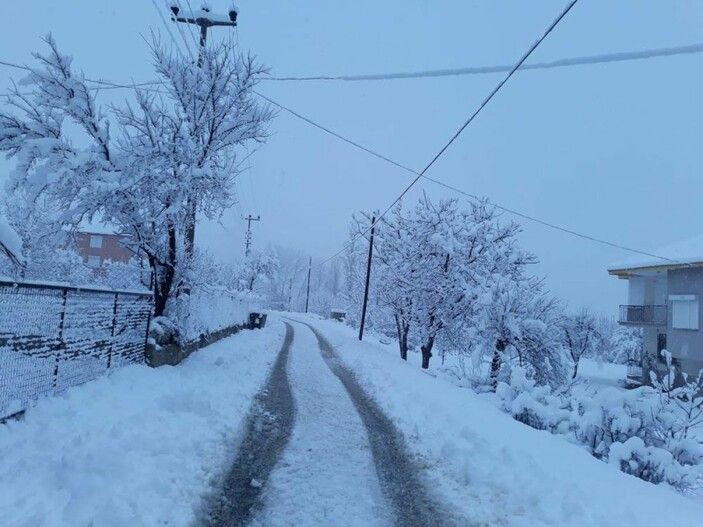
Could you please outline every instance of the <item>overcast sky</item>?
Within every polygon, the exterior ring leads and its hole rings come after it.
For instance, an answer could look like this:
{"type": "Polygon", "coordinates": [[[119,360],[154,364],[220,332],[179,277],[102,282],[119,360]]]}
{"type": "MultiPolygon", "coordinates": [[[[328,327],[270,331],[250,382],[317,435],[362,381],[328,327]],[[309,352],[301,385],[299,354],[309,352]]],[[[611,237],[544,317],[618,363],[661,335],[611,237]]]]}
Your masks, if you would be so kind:
{"type": "MultiPolygon", "coordinates": [[[[651,60],[518,73],[432,169],[433,177],[547,221],[633,247],[648,249],[700,233],[703,155],[701,146],[703,54],[651,60]]],[[[238,33],[241,48],[250,50],[277,75],[345,74],[407,71],[513,63],[563,8],[566,0],[531,2],[516,1],[402,0],[339,2],[312,0],[298,2],[241,0],[238,33]]],[[[255,226],[255,246],[282,243],[321,257],[332,255],[344,241],[350,214],[361,209],[385,208],[409,180],[410,176],[283,113],[272,123],[270,140],[253,157],[253,169],[239,178],[240,204],[224,216],[222,225],[204,225],[197,239],[224,259],[239,258],[243,251],[244,213],[260,214],[263,220],[255,226]]],[[[429,161],[504,74],[477,76],[367,82],[262,83],[259,90],[280,102],[417,170],[429,161]]],[[[41,48],[40,38],[49,31],[87,76],[123,82],[153,79],[145,37],[151,29],[169,38],[151,0],[28,0],[4,3],[0,59],[28,63],[31,51],[41,48]]],[[[691,1],[662,2],[582,0],[530,59],[536,62],[573,56],[689,44],[702,41],[703,3],[691,1]]],[[[523,221],[522,244],[542,260],[534,271],[545,276],[552,291],[575,308],[585,305],[610,314],[625,299],[624,284],[606,274],[606,266],[629,255],[523,221]]],[[[434,197],[449,197],[449,192],[424,182],[406,200],[412,201],[424,190],[434,197]]],[[[0,86],[7,86],[14,71],[0,68],[0,86]]],[[[212,10],[225,12],[230,3],[216,0],[212,10]]],[[[226,38],[230,28],[214,28],[211,35],[226,38]]],[[[120,101],[114,93],[99,96],[106,102],[120,101]]],[[[163,0],[155,0],[166,16],[163,0]]]]}

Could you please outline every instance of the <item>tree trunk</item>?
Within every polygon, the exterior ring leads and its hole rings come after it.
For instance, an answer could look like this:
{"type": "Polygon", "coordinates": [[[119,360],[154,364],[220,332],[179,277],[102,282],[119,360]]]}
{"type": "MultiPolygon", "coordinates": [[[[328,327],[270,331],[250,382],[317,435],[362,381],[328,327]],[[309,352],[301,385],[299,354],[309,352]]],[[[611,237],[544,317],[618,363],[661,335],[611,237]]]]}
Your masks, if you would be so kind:
{"type": "Polygon", "coordinates": [[[491,389],[495,392],[497,388],[498,378],[499,373],[502,365],[502,355],[504,351],[506,346],[506,342],[500,339],[498,339],[495,344],[491,366],[490,377],[491,389]]]}
{"type": "Polygon", "coordinates": [[[432,357],[432,350],[435,338],[436,337],[432,336],[421,346],[422,360],[422,369],[429,369],[430,358],[432,357]]]}
{"type": "Polygon", "coordinates": [[[150,263],[154,276],[154,317],[162,316],[165,312],[168,300],[170,298],[175,276],[177,252],[177,241],[175,228],[169,224],[168,231],[169,247],[167,265],[163,265],[156,261],[155,257],[150,257],[150,263]]]}
{"type": "Polygon", "coordinates": [[[407,361],[408,343],[409,324],[396,315],[395,317],[397,330],[399,347],[400,355],[401,359],[407,361]]]}

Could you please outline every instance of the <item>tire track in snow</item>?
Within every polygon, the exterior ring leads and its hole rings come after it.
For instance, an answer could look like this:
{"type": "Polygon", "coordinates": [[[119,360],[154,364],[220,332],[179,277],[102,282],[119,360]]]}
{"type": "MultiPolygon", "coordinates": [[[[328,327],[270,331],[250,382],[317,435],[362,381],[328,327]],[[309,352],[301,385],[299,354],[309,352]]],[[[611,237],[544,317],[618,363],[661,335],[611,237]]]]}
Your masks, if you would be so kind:
{"type": "Polygon", "coordinates": [[[256,397],[249,417],[245,434],[237,456],[225,481],[223,490],[211,506],[208,520],[205,524],[211,527],[225,527],[246,525],[255,511],[261,507],[261,495],[270,474],[287,445],[292,432],[295,415],[295,406],[286,369],[294,334],[292,326],[285,322],[286,332],[284,341],[266,385],[256,397]]]}
{"type": "Polygon", "coordinates": [[[374,400],[366,394],[353,372],[344,366],[327,339],[313,325],[299,321],[295,321],[307,326],[316,336],[322,356],[330,369],[343,385],[352,401],[367,431],[375,466],[384,496],[392,504],[396,525],[404,527],[416,527],[461,525],[460,521],[435,501],[421,480],[419,469],[407,450],[403,436],[374,400]]]}
{"type": "Polygon", "coordinates": [[[295,341],[291,349],[287,370],[296,406],[296,417],[291,437],[284,452],[270,476],[262,497],[263,508],[252,517],[250,527],[388,527],[394,524],[393,509],[382,492],[365,426],[344,386],[329,368],[320,352],[316,336],[307,328],[294,323],[295,341]]]}

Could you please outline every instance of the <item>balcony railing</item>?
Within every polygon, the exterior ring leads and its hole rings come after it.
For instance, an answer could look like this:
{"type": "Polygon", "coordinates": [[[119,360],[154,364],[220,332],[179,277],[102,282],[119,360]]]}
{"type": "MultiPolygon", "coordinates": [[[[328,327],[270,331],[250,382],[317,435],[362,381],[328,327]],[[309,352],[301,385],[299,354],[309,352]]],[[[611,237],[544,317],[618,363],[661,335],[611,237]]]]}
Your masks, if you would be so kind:
{"type": "Polygon", "coordinates": [[[621,324],[642,325],[666,325],[667,321],[667,305],[620,305],[620,312],[619,321],[621,324]]]}

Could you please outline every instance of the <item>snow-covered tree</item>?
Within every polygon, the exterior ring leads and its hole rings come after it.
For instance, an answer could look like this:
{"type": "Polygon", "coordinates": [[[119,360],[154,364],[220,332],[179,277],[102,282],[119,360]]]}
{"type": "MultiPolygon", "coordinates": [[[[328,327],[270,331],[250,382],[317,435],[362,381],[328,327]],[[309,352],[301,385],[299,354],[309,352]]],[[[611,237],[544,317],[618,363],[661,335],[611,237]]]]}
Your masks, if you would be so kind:
{"type": "Polygon", "coordinates": [[[641,365],[643,360],[644,350],[643,336],[641,328],[623,326],[619,326],[613,333],[609,343],[612,350],[612,362],[626,364],[641,365]]]}
{"type": "Polygon", "coordinates": [[[251,57],[243,57],[227,42],[203,51],[201,66],[154,42],[152,49],[155,69],[163,83],[157,92],[135,88],[135,103],[107,109],[99,107],[82,74],[72,69],[72,59],[61,52],[51,36],[46,38],[48,53],[34,55],[37,63],[23,82],[22,90],[13,89],[7,110],[0,110],[0,150],[17,161],[8,186],[10,192],[23,192],[30,200],[45,199],[62,211],[56,222],[74,228],[82,222],[96,217],[115,225],[130,238],[133,251],[146,256],[154,275],[155,312],[158,317],[166,311],[169,299],[179,292],[188,290],[187,276],[181,272],[189,253],[187,240],[194,226],[189,211],[195,206],[200,214],[214,219],[235,200],[233,180],[238,174],[236,160],[239,147],[247,141],[263,141],[272,112],[253,98],[252,90],[262,70],[251,57]],[[66,122],[83,131],[86,147],[68,137],[66,122]]]}
{"type": "Polygon", "coordinates": [[[499,277],[505,278],[516,277],[522,273],[525,265],[534,262],[534,258],[518,247],[515,237],[520,227],[514,223],[501,224],[494,209],[484,202],[470,204],[469,209],[461,210],[456,200],[449,200],[432,203],[427,197],[423,197],[409,217],[408,231],[415,241],[412,266],[408,275],[413,285],[415,302],[413,309],[413,318],[416,322],[421,342],[422,363],[423,369],[428,367],[437,336],[456,321],[475,319],[479,309],[479,299],[490,285],[499,277]]]}
{"type": "Polygon", "coordinates": [[[271,251],[263,251],[251,255],[245,259],[240,268],[239,288],[246,291],[253,292],[260,284],[269,283],[274,279],[278,271],[279,263],[275,254],[271,251]]]}
{"type": "Polygon", "coordinates": [[[562,317],[562,308],[545,290],[542,281],[534,278],[512,276],[499,278],[489,289],[481,300],[483,307],[481,316],[480,335],[483,345],[491,355],[490,381],[493,391],[497,386],[499,373],[504,362],[513,360],[528,373],[537,384],[558,387],[567,379],[568,363],[567,353],[556,330],[562,317]]]}
{"type": "MultiPolygon", "coordinates": [[[[374,245],[372,281],[372,295],[392,319],[398,339],[401,357],[405,359],[412,341],[419,343],[422,356],[422,368],[428,368],[435,342],[443,334],[463,325],[476,323],[481,306],[479,299],[498,277],[518,277],[525,265],[534,261],[533,257],[521,250],[514,240],[519,228],[515,223],[501,224],[495,211],[484,202],[472,204],[465,210],[461,210],[456,200],[433,202],[425,195],[412,210],[404,210],[400,204],[378,223],[374,245]]],[[[357,236],[368,231],[371,215],[367,214],[356,222],[352,234],[357,236]]]]}
{"type": "MultiPolygon", "coordinates": [[[[371,277],[371,302],[376,304],[379,309],[369,310],[368,316],[373,322],[370,326],[390,332],[392,327],[397,337],[400,355],[403,360],[407,360],[413,322],[413,308],[417,292],[413,278],[416,274],[417,239],[413,237],[402,205],[398,205],[376,226],[373,256],[373,269],[371,277]]],[[[363,234],[366,243],[359,244],[359,250],[354,261],[356,267],[352,286],[357,297],[356,305],[361,306],[362,297],[366,275],[366,253],[369,241],[369,231],[373,215],[363,214],[358,218],[354,218],[350,234],[353,238],[363,234]]]]}
{"type": "Polygon", "coordinates": [[[573,362],[572,379],[577,377],[580,359],[584,356],[594,355],[601,340],[597,328],[597,319],[591,312],[584,308],[577,313],[571,316],[565,317],[562,327],[564,335],[564,343],[570,354],[573,362]]]}

